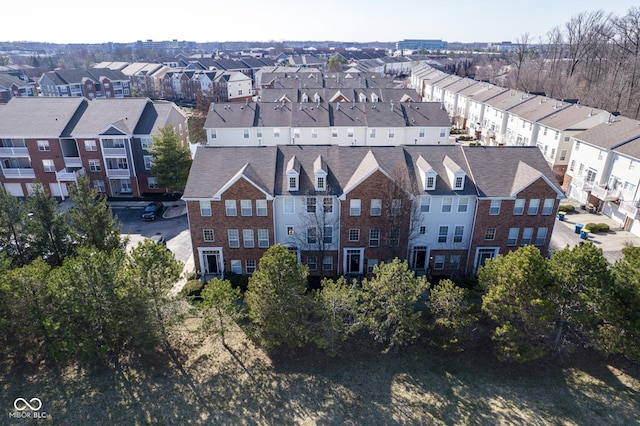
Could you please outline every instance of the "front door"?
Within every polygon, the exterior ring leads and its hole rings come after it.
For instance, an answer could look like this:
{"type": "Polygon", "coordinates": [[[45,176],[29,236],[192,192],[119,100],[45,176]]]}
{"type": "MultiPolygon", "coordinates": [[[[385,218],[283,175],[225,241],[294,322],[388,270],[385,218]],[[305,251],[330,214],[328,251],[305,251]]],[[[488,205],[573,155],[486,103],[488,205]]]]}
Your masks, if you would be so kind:
{"type": "Polygon", "coordinates": [[[477,272],[478,268],[484,265],[487,259],[492,259],[496,257],[498,252],[498,248],[491,248],[481,247],[477,249],[476,257],[476,261],[474,265],[474,272],[477,272]]]}
{"type": "Polygon", "coordinates": [[[411,266],[416,270],[425,270],[426,261],[427,257],[427,246],[414,246],[411,261],[411,266]]]}
{"type": "Polygon", "coordinates": [[[359,275],[363,273],[363,253],[364,249],[345,249],[345,274],[359,275]]]}
{"type": "Polygon", "coordinates": [[[223,272],[222,267],[222,263],[221,254],[219,250],[207,250],[203,252],[203,268],[206,282],[212,277],[221,277],[223,272]]]}

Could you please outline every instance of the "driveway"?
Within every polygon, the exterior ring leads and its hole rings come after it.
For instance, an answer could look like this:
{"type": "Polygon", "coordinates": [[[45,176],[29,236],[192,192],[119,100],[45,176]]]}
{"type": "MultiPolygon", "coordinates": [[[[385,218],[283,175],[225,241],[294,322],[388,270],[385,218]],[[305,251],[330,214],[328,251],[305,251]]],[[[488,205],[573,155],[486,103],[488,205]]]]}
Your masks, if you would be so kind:
{"type": "Polygon", "coordinates": [[[551,242],[550,246],[551,250],[558,250],[564,248],[567,244],[571,247],[581,242],[588,241],[593,242],[596,246],[601,248],[605,257],[611,262],[623,257],[621,250],[627,245],[640,246],[640,237],[622,230],[619,223],[612,219],[602,214],[593,214],[582,211],[576,210],[576,212],[567,214],[564,221],[556,220],[553,232],[551,238],[551,242]],[[580,239],[579,234],[575,234],[575,228],[578,223],[583,225],[589,223],[607,223],[610,227],[610,231],[605,233],[603,232],[589,235],[587,240],[580,239]]]}

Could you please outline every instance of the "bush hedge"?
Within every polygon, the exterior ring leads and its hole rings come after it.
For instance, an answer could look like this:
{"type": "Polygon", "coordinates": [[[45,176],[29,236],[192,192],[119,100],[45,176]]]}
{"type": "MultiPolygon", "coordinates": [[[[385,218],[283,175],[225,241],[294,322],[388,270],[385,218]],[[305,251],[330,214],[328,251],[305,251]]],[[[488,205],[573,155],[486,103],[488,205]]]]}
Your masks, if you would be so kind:
{"type": "Polygon", "coordinates": [[[562,204],[564,205],[559,205],[559,211],[563,211],[566,213],[570,213],[575,211],[575,207],[573,205],[569,204],[562,204]]]}
{"type": "Polygon", "coordinates": [[[585,229],[593,233],[602,232],[609,232],[610,228],[609,224],[603,223],[587,223],[584,227],[583,229],[585,229]]]}
{"type": "Polygon", "coordinates": [[[196,279],[191,279],[186,282],[183,288],[182,292],[185,296],[189,297],[196,296],[200,296],[202,290],[204,286],[203,281],[196,279]]]}

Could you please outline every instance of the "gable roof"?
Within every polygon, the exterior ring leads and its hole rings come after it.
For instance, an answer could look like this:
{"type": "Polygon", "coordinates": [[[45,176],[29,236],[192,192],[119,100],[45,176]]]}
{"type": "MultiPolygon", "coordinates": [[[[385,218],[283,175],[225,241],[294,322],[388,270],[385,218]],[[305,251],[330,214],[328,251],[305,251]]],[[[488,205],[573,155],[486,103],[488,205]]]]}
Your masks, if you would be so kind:
{"type": "Polygon", "coordinates": [[[616,148],[625,143],[640,137],[640,121],[627,118],[623,116],[613,116],[611,113],[607,121],[575,135],[574,138],[579,141],[585,142],[598,147],[606,149],[616,148]]]}
{"type": "Polygon", "coordinates": [[[188,200],[211,199],[222,194],[227,188],[240,179],[245,179],[263,192],[268,197],[272,196],[275,183],[274,165],[276,164],[277,147],[211,147],[199,146],[196,151],[183,197],[188,200]]]}
{"type": "Polygon", "coordinates": [[[542,178],[550,187],[554,189],[559,197],[564,198],[563,192],[543,155],[536,146],[508,146],[504,147],[462,147],[463,152],[470,169],[472,178],[476,185],[478,197],[514,198],[523,189],[537,179],[542,178]]]}
{"type": "Polygon", "coordinates": [[[77,119],[86,109],[89,102],[86,98],[80,97],[14,97],[0,109],[0,136],[4,138],[39,138],[65,137],[70,136],[70,127],[76,124],[77,119]]]}
{"type": "Polygon", "coordinates": [[[108,130],[116,128],[123,134],[133,134],[136,127],[148,103],[152,102],[147,98],[108,98],[106,99],[95,99],[89,102],[89,106],[71,133],[73,137],[94,137],[105,132],[113,133],[108,130]]]}

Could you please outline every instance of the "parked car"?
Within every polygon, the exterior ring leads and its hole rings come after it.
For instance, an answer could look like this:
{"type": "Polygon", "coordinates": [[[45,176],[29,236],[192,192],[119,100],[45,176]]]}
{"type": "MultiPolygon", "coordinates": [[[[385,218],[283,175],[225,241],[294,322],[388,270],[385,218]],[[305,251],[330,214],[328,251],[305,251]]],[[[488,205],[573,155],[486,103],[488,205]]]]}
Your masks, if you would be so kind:
{"type": "Polygon", "coordinates": [[[157,219],[161,214],[163,210],[163,206],[162,202],[151,202],[146,207],[141,217],[146,221],[153,221],[157,219]]]}

